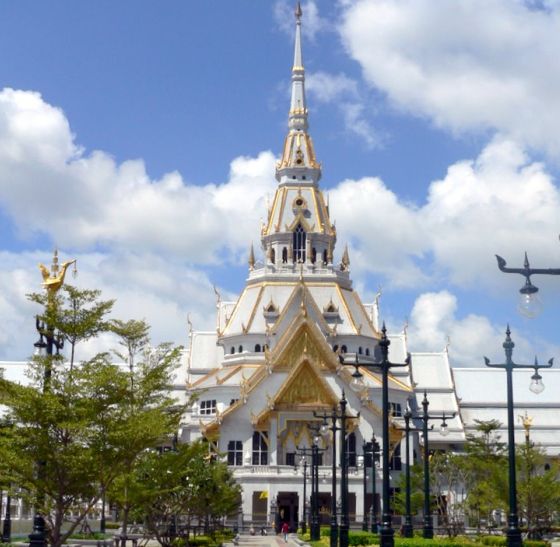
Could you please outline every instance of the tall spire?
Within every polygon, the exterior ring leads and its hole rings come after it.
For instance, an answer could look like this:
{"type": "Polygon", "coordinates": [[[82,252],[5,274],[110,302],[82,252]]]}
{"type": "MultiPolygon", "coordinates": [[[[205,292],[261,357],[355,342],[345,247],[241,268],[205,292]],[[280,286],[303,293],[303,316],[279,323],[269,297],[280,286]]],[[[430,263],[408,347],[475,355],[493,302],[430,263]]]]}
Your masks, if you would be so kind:
{"type": "Polygon", "coordinates": [[[307,120],[307,113],[305,97],[305,73],[304,69],[301,42],[301,25],[302,9],[298,0],[295,12],[296,22],[295,42],[294,53],[294,61],[292,69],[292,88],[289,118],[289,128],[299,130],[307,130],[308,125],[307,120]]]}
{"type": "MultiPolygon", "coordinates": [[[[309,169],[314,170],[310,177],[305,177],[305,180],[312,180],[316,182],[320,177],[320,165],[316,162],[312,141],[307,132],[308,126],[308,115],[305,94],[305,71],[303,63],[301,32],[302,9],[298,0],[295,11],[296,26],[295,31],[294,58],[291,79],[291,98],[288,122],[289,133],[286,139],[282,156],[277,171],[277,179],[281,181],[284,169],[309,169]]],[[[289,178],[293,180],[293,173],[289,178]]]]}

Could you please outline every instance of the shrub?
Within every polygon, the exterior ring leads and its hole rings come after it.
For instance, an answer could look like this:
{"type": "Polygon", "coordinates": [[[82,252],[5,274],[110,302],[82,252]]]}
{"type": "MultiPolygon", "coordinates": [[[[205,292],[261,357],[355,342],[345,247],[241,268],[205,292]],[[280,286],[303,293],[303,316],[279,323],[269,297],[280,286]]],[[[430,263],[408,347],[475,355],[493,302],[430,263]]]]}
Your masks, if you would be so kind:
{"type": "Polygon", "coordinates": [[[365,546],[375,544],[379,544],[379,536],[370,532],[362,531],[349,531],[349,545],[354,546],[365,546]]]}

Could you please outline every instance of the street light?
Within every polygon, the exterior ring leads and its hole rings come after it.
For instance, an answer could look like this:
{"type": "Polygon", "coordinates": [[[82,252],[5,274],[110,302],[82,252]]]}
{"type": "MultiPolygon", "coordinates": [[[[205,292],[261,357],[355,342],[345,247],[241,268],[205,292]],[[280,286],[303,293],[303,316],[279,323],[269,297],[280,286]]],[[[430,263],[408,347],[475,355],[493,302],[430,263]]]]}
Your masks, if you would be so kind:
{"type": "Polygon", "coordinates": [[[382,420],[383,424],[382,447],[383,479],[383,505],[382,522],[380,532],[380,547],[394,547],[394,530],[392,524],[389,490],[390,486],[389,463],[389,412],[388,387],[388,375],[391,368],[404,367],[410,365],[410,355],[408,355],[405,363],[401,364],[391,363],[388,358],[388,349],[391,341],[387,338],[385,323],[383,323],[381,338],[379,344],[381,355],[381,361],[374,364],[364,364],[360,365],[357,361],[353,363],[355,370],[352,375],[353,379],[353,388],[358,389],[360,380],[363,381],[359,366],[381,370],[382,374],[382,420]]]}
{"type": "Polygon", "coordinates": [[[302,531],[302,534],[306,534],[307,530],[307,472],[308,464],[306,456],[308,453],[305,449],[301,449],[298,447],[296,447],[297,452],[301,457],[300,462],[303,466],[303,499],[301,516],[300,527],[302,531]]]}
{"type": "MultiPolygon", "coordinates": [[[[318,541],[320,537],[319,506],[318,500],[319,478],[318,468],[319,466],[319,453],[325,450],[319,447],[321,425],[318,422],[316,425],[310,424],[306,427],[312,432],[312,444],[311,448],[296,448],[300,455],[305,456],[311,455],[311,487],[310,520],[310,541],[318,541]]],[[[304,508],[305,506],[305,498],[304,500],[304,508]]]]}
{"type": "Polygon", "coordinates": [[[521,547],[522,543],[518,517],[516,487],[515,447],[514,428],[514,410],[512,374],[514,369],[533,369],[534,373],[531,378],[530,390],[537,394],[541,392],[545,388],[538,370],[542,368],[550,368],[553,364],[553,359],[550,359],[547,365],[539,365],[536,358],[533,365],[527,365],[514,363],[512,359],[513,349],[515,345],[511,338],[511,332],[508,324],[506,331],[506,338],[503,344],[506,358],[505,363],[497,364],[492,364],[487,357],[484,357],[485,365],[492,368],[501,368],[506,371],[507,387],[508,442],[509,497],[508,528],[506,534],[508,547],[521,547]]]}
{"type": "Polygon", "coordinates": [[[523,268],[514,268],[506,267],[506,261],[498,255],[496,255],[498,267],[502,272],[509,273],[516,273],[525,277],[525,282],[519,291],[520,295],[518,310],[521,314],[529,318],[537,316],[542,311],[542,303],[537,294],[539,289],[531,283],[530,275],[560,275],[560,268],[531,268],[528,260],[527,253],[525,253],[524,265],[523,268]]]}
{"type": "Polygon", "coordinates": [[[410,472],[410,458],[409,435],[412,430],[418,432],[423,430],[420,428],[410,428],[410,421],[412,417],[412,413],[408,407],[404,414],[405,426],[404,430],[405,432],[405,448],[406,452],[405,457],[405,520],[402,528],[403,532],[403,536],[409,538],[413,537],[413,528],[411,512],[411,495],[410,472]]]}
{"type": "Polygon", "coordinates": [[[7,544],[11,543],[11,498],[10,489],[8,488],[6,495],[6,503],[5,516],[3,524],[2,535],[2,542],[7,544]]]}
{"type": "Polygon", "coordinates": [[[366,480],[367,460],[366,455],[371,455],[371,477],[372,503],[370,509],[370,519],[371,525],[370,530],[373,534],[378,532],[378,527],[376,507],[376,463],[379,459],[380,450],[379,445],[374,435],[373,434],[371,442],[364,442],[362,448],[363,448],[364,466],[364,523],[363,530],[368,531],[368,518],[366,510],[366,488],[367,490],[366,480]]]}
{"type": "MultiPolygon", "coordinates": [[[[48,392],[52,373],[52,360],[55,349],[57,357],[64,346],[64,340],[61,334],[55,331],[54,326],[36,316],[36,329],[39,334],[39,340],[34,344],[35,354],[40,358],[46,350],[46,356],[43,381],[43,393],[48,392]]],[[[57,250],[55,250],[50,271],[43,264],[39,265],[43,278],[43,286],[47,292],[47,310],[53,310],[56,305],[56,294],[63,284],[66,271],[71,264],[76,264],[75,260],[65,262],[59,267],[57,250]]],[[[29,536],[29,547],[47,547],[45,521],[43,515],[36,508],[33,520],[33,530],[29,536]]],[[[45,470],[45,462],[39,461],[37,465],[39,477],[44,476],[45,470]]],[[[42,493],[38,503],[39,507],[44,500],[42,493]]]]}
{"type": "Polygon", "coordinates": [[[428,431],[434,427],[428,428],[428,422],[431,420],[442,420],[440,431],[445,437],[448,432],[446,419],[455,417],[455,413],[448,416],[444,414],[440,415],[429,415],[428,410],[429,402],[427,398],[427,392],[424,390],[424,397],[422,401],[423,412],[418,418],[422,419],[422,430],[424,447],[424,456],[423,460],[424,474],[424,514],[423,537],[427,539],[432,539],[434,534],[431,511],[430,494],[429,450],[428,431]]]}

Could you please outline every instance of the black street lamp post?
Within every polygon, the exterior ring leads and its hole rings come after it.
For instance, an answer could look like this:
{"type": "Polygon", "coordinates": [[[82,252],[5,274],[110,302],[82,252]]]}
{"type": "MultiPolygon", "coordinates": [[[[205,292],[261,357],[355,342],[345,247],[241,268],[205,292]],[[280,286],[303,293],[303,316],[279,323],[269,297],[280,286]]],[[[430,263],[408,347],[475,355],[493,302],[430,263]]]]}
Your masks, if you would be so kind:
{"type": "Polygon", "coordinates": [[[378,533],[378,527],[376,507],[376,463],[379,459],[380,450],[379,445],[374,435],[373,434],[371,442],[364,442],[363,445],[364,469],[364,523],[363,530],[367,531],[369,528],[372,533],[378,533]],[[365,503],[367,487],[366,476],[367,465],[366,464],[366,455],[371,455],[371,478],[372,500],[370,508],[370,527],[368,527],[368,518],[366,510],[366,503],[365,503]]]}
{"type": "Polygon", "coordinates": [[[511,332],[508,324],[506,331],[506,338],[503,344],[506,358],[505,363],[497,364],[490,363],[488,358],[484,357],[485,365],[492,368],[501,368],[506,371],[507,387],[508,442],[509,499],[509,503],[508,526],[506,534],[508,547],[522,547],[521,533],[519,527],[519,523],[517,506],[516,483],[515,450],[514,425],[513,379],[512,374],[514,369],[533,369],[534,373],[531,378],[530,390],[537,394],[541,393],[544,389],[544,385],[541,377],[538,371],[542,368],[550,368],[553,364],[553,359],[550,359],[547,365],[539,365],[535,357],[534,365],[527,365],[514,363],[512,359],[513,349],[515,345],[511,338],[511,332]]]}
{"type": "Polygon", "coordinates": [[[383,324],[382,330],[382,334],[379,344],[381,355],[381,361],[372,365],[366,364],[352,363],[355,367],[355,371],[353,374],[355,384],[362,380],[362,375],[359,370],[359,366],[380,370],[382,374],[382,417],[383,427],[382,444],[383,500],[382,520],[380,532],[380,547],[394,547],[394,530],[392,527],[392,522],[390,502],[390,481],[389,458],[389,419],[388,378],[390,369],[400,367],[408,366],[410,362],[410,356],[407,356],[405,363],[399,364],[391,363],[388,358],[388,353],[390,341],[387,337],[385,324],[383,324]]]}
{"type": "MultiPolygon", "coordinates": [[[[319,486],[319,475],[318,471],[319,465],[319,453],[326,450],[318,447],[320,426],[318,423],[316,426],[308,425],[312,433],[312,444],[311,448],[302,448],[296,447],[299,454],[303,456],[311,455],[311,487],[310,510],[310,537],[311,541],[318,541],[320,537],[319,504],[318,496],[319,486]]],[[[304,488],[304,499],[303,501],[305,509],[305,485],[304,488]]]]}
{"type": "MultiPolygon", "coordinates": [[[[34,345],[37,354],[41,355],[46,352],[43,382],[43,393],[48,392],[52,375],[53,355],[58,356],[63,348],[64,340],[61,334],[55,331],[54,326],[36,316],[36,329],[39,334],[39,339],[34,345]]],[[[63,286],[66,270],[72,264],[76,264],[75,260],[68,261],[59,266],[58,259],[58,253],[55,249],[50,272],[45,266],[40,265],[43,276],[43,286],[47,292],[47,311],[52,310],[56,305],[56,293],[63,286]]],[[[46,538],[45,519],[37,508],[33,520],[33,530],[29,536],[29,547],[46,547],[46,538]]],[[[37,465],[39,478],[44,475],[45,462],[38,461],[37,465]]],[[[38,506],[41,507],[43,499],[41,495],[38,506]]],[[[74,275],[76,270],[74,265],[74,275]]]]}
{"type": "Polygon", "coordinates": [[[368,446],[368,443],[364,440],[362,444],[362,452],[363,474],[363,512],[362,531],[368,531],[369,527],[368,522],[368,515],[366,506],[367,488],[367,460],[366,456],[370,450],[368,446]]]}
{"type": "Polygon", "coordinates": [[[409,435],[411,431],[422,431],[422,428],[410,428],[410,422],[412,415],[410,409],[407,409],[404,414],[405,426],[405,448],[406,452],[405,457],[405,463],[406,467],[405,474],[405,520],[402,528],[403,536],[409,538],[413,537],[413,528],[411,512],[411,495],[410,472],[410,448],[409,443],[410,437],[409,435]]]}
{"type": "Polygon", "coordinates": [[[312,448],[304,448],[296,447],[297,454],[301,457],[301,461],[303,464],[303,495],[302,518],[300,524],[300,526],[304,535],[307,531],[307,520],[308,516],[307,511],[307,469],[308,467],[307,456],[311,456],[311,508],[312,516],[314,511],[315,485],[315,478],[314,451],[313,446],[315,443],[313,440],[312,448]]]}
{"type": "Polygon", "coordinates": [[[339,414],[334,407],[330,414],[325,413],[320,415],[314,412],[315,417],[323,418],[323,423],[321,427],[322,432],[326,434],[330,430],[332,434],[332,471],[331,530],[330,543],[331,547],[336,547],[337,543],[337,521],[336,516],[337,510],[336,501],[336,432],[340,430],[340,466],[341,470],[340,489],[341,504],[340,509],[340,525],[338,528],[339,543],[340,547],[348,547],[349,518],[348,503],[348,465],[346,441],[347,420],[360,416],[351,416],[346,413],[347,401],[343,390],[342,397],[339,403],[340,410],[339,414]],[[331,425],[329,426],[327,420],[331,419],[331,425]]]}
{"type": "MultiPolygon", "coordinates": [[[[43,392],[45,393],[49,390],[49,386],[52,374],[52,359],[54,354],[58,355],[63,348],[64,340],[59,334],[55,332],[54,328],[42,321],[37,316],[36,321],[36,329],[39,334],[39,339],[34,345],[37,354],[41,355],[45,349],[46,357],[43,381],[43,392]]],[[[29,534],[29,547],[46,547],[47,543],[46,536],[45,520],[40,511],[36,510],[33,520],[33,529],[31,534],[29,534]]],[[[45,462],[38,462],[37,464],[39,477],[44,474],[44,470],[45,462]]],[[[40,499],[40,504],[44,500],[40,499]]]]}
{"type": "Polygon", "coordinates": [[[11,497],[9,489],[6,494],[6,503],[5,516],[3,524],[2,535],[2,542],[7,544],[11,543],[11,497]]]}
{"type": "Polygon", "coordinates": [[[379,530],[378,517],[377,519],[376,492],[376,464],[379,460],[380,453],[380,449],[379,444],[377,440],[373,434],[372,436],[372,493],[371,516],[371,532],[377,534],[379,530]]]}
{"type": "Polygon", "coordinates": [[[446,419],[451,419],[455,417],[455,413],[447,416],[445,414],[439,415],[429,415],[428,410],[429,402],[427,398],[427,394],[424,390],[424,397],[422,401],[423,412],[419,417],[422,421],[422,430],[424,447],[423,448],[424,455],[423,459],[424,477],[424,511],[423,537],[427,539],[432,539],[434,534],[431,510],[430,489],[429,454],[429,448],[428,431],[434,427],[428,428],[428,422],[431,420],[442,420],[440,432],[443,436],[447,435],[448,431],[446,419]]]}

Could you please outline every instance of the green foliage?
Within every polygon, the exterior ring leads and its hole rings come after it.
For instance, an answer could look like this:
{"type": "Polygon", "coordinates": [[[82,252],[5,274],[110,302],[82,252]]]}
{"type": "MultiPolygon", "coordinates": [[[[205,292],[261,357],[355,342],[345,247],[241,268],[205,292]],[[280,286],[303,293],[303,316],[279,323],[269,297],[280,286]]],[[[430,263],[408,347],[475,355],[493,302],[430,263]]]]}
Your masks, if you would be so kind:
{"type": "Polygon", "coordinates": [[[519,515],[527,529],[529,537],[533,539],[540,539],[543,534],[550,530],[553,524],[556,510],[560,505],[560,471],[555,461],[548,470],[544,469],[546,458],[543,448],[535,447],[531,442],[527,442],[517,448],[516,460],[517,468],[517,486],[519,515]]]}
{"type": "Polygon", "coordinates": [[[379,536],[370,532],[362,531],[349,531],[348,542],[349,540],[349,545],[356,546],[360,545],[361,546],[376,544],[379,544],[379,536]]]}
{"type": "Polygon", "coordinates": [[[482,521],[492,522],[492,511],[498,509],[506,510],[507,504],[507,462],[505,445],[501,442],[496,432],[500,425],[497,420],[477,421],[477,435],[467,435],[465,447],[466,454],[464,459],[465,483],[467,494],[465,502],[465,508],[472,522],[480,529],[482,521]]]}
{"type": "Polygon", "coordinates": [[[165,345],[151,352],[133,373],[112,364],[108,354],[101,353],[79,364],[74,363],[76,345],[107,331],[110,325],[106,317],[114,302],[99,300],[99,291],[80,290],[66,285],[56,297],[48,298],[44,295],[30,295],[30,299],[44,306],[40,318],[45,323],[44,336],[52,338],[55,327],[70,348],[71,356],[68,367],[62,355],[35,356],[28,366],[31,385],[23,386],[0,378],[0,400],[7,408],[5,419],[9,427],[4,427],[0,436],[0,479],[6,477],[21,490],[21,497],[34,506],[46,517],[50,544],[59,547],[86,517],[105,491],[128,470],[138,456],[177,428],[182,410],[167,395],[173,369],[178,359],[178,350],[165,345]],[[75,517],[70,525],[64,527],[66,516],[72,512],[75,517]]]}

